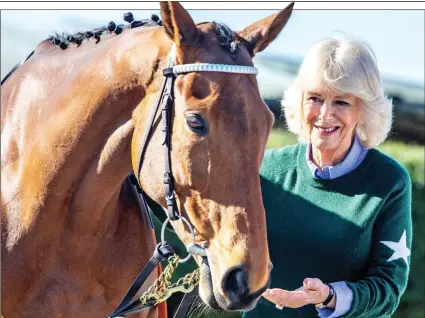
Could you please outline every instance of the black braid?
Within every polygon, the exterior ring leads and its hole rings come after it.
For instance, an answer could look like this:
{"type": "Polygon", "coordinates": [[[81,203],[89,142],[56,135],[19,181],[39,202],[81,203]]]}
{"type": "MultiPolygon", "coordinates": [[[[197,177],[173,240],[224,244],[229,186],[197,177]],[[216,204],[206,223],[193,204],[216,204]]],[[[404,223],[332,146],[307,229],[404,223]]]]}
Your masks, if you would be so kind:
{"type": "Polygon", "coordinates": [[[61,34],[57,33],[56,32],[54,36],[51,36],[47,39],[49,40],[54,44],[58,46],[64,50],[67,48],[69,43],[68,38],[68,34],[64,33],[61,34]]]}
{"type": "Polygon", "coordinates": [[[215,29],[220,41],[220,45],[226,47],[230,46],[230,44],[233,40],[233,31],[226,25],[227,24],[214,22],[215,24],[215,29]]]}
{"type": "Polygon", "coordinates": [[[112,20],[108,25],[107,27],[110,32],[113,32],[118,35],[118,34],[122,33],[123,29],[123,26],[121,25],[116,25],[112,20]]]}
{"type": "Polygon", "coordinates": [[[162,24],[161,20],[157,15],[153,14],[150,19],[138,20],[134,20],[132,12],[127,12],[124,16],[124,20],[129,23],[128,25],[116,24],[112,21],[106,26],[98,28],[84,32],[78,32],[74,34],[69,34],[65,32],[61,33],[62,34],[56,33],[53,35],[48,37],[48,40],[54,44],[59,46],[64,50],[68,47],[70,43],[75,43],[77,47],[81,45],[85,39],[87,40],[93,37],[95,38],[97,43],[101,40],[101,36],[106,33],[114,33],[117,35],[121,34],[125,29],[133,28],[147,25],[152,26],[161,26],[162,24]]]}
{"type": "Polygon", "coordinates": [[[82,42],[85,38],[85,34],[80,32],[79,32],[74,35],[74,36],[76,40],[75,39],[75,43],[77,44],[77,46],[81,45],[82,42]]]}
{"type": "Polygon", "coordinates": [[[158,16],[153,14],[150,19],[144,19],[139,21],[135,20],[134,21],[133,14],[130,12],[128,12],[124,14],[124,20],[130,24],[130,28],[133,28],[146,25],[162,25],[160,20],[158,16]]]}
{"type": "Polygon", "coordinates": [[[228,49],[231,55],[234,60],[237,56],[237,52],[238,44],[235,40],[234,34],[232,30],[225,24],[223,23],[219,23],[214,21],[215,26],[215,30],[218,36],[220,43],[220,44],[223,48],[228,49]]]}

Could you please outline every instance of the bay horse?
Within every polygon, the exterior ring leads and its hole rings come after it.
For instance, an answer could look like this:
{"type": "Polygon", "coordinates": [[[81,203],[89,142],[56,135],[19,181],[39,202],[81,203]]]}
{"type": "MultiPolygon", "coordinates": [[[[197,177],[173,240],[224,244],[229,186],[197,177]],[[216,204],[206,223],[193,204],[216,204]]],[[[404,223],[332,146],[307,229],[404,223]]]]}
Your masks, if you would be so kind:
{"type": "MultiPolygon", "coordinates": [[[[2,314],[5,318],[24,317],[105,317],[113,310],[140,269],[149,259],[156,244],[156,239],[137,192],[127,177],[133,170],[145,194],[167,210],[167,202],[163,194],[164,154],[159,112],[155,119],[143,158],[143,166],[138,166],[148,117],[159,93],[170,50],[175,47],[175,65],[208,63],[253,67],[252,57],[263,50],[275,39],[290,17],[293,5],[254,23],[239,32],[234,32],[224,25],[216,22],[195,24],[187,11],[177,2],[160,2],[162,22],[142,23],[132,20],[130,27],[115,25],[84,34],[52,37],[40,43],[22,66],[13,72],[1,87],[1,190],[2,314]]],[[[197,243],[202,244],[206,256],[193,256],[200,267],[199,295],[212,308],[226,310],[248,310],[253,308],[264,290],[268,287],[271,267],[267,244],[265,217],[259,181],[259,168],[274,118],[260,96],[255,75],[210,71],[184,72],[177,74],[173,85],[174,103],[171,115],[170,158],[173,175],[176,204],[180,212],[192,225],[197,243]]],[[[184,244],[191,242],[191,232],[182,220],[170,222],[184,244]]],[[[134,315],[141,317],[166,317],[165,307],[156,306],[134,315]]],[[[153,272],[144,286],[145,290],[158,276],[158,272],[153,272]]]]}

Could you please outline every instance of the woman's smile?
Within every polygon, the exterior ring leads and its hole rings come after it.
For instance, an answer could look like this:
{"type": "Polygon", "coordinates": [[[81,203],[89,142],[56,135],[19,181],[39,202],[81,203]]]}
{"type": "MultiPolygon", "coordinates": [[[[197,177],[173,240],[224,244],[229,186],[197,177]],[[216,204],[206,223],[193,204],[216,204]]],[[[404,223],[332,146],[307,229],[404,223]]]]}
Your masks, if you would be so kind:
{"type": "Polygon", "coordinates": [[[341,127],[337,126],[329,126],[327,127],[314,125],[314,129],[316,130],[319,135],[325,137],[335,135],[335,134],[339,129],[341,127]]]}

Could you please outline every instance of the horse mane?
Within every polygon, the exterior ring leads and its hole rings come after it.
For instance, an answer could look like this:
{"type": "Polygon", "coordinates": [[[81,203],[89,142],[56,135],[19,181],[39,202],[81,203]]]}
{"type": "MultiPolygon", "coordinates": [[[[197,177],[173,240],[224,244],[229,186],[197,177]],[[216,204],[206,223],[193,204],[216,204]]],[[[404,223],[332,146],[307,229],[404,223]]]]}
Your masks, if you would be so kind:
{"type": "MultiPolygon", "coordinates": [[[[134,20],[133,15],[130,11],[124,14],[124,21],[128,22],[128,25],[120,24],[117,25],[114,21],[109,22],[107,26],[105,26],[84,32],[79,32],[72,34],[66,32],[58,33],[57,32],[49,36],[47,40],[60,47],[64,50],[67,49],[70,43],[76,43],[78,48],[82,44],[84,40],[88,40],[92,37],[96,39],[97,43],[101,40],[102,35],[108,32],[109,33],[121,34],[124,30],[144,26],[162,26],[162,22],[158,16],[154,14],[151,15],[150,19],[134,20]]],[[[219,42],[222,47],[229,50],[232,55],[235,54],[237,47],[233,31],[227,25],[223,23],[213,21],[216,33],[219,38],[219,42]]],[[[198,24],[203,24],[208,22],[203,22],[198,24]]]]}
{"type": "Polygon", "coordinates": [[[154,14],[151,15],[150,19],[134,20],[133,15],[130,11],[124,14],[124,21],[128,22],[128,25],[120,24],[117,25],[114,21],[109,22],[107,26],[105,26],[84,32],[78,32],[74,34],[71,34],[67,32],[57,33],[49,36],[47,40],[58,46],[60,46],[63,50],[67,49],[70,43],[76,43],[78,48],[82,44],[84,40],[87,40],[93,37],[96,39],[97,43],[101,40],[101,36],[107,33],[112,33],[118,34],[122,33],[125,29],[129,29],[138,27],[143,26],[161,26],[162,22],[158,16],[154,14]]]}

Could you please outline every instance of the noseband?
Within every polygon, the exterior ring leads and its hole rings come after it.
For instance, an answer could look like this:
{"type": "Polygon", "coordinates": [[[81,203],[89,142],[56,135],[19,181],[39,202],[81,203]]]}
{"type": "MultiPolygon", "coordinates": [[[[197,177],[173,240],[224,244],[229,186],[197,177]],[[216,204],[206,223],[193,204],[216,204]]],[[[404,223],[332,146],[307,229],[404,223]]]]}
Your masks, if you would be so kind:
{"type": "MultiPolygon", "coordinates": [[[[149,120],[141,145],[141,149],[137,166],[136,175],[137,183],[145,209],[148,211],[145,194],[141,186],[140,178],[143,161],[147,147],[149,138],[153,130],[153,126],[158,110],[161,105],[161,115],[163,138],[162,145],[164,145],[165,155],[165,169],[163,181],[163,185],[167,208],[167,218],[162,226],[161,235],[161,242],[158,244],[152,257],[142,270],[115,311],[110,317],[121,317],[126,314],[142,310],[167,299],[173,292],[178,291],[186,293],[174,317],[185,317],[186,313],[189,309],[191,300],[194,296],[194,281],[200,277],[189,276],[192,281],[187,284],[191,287],[178,286],[168,292],[159,302],[151,299],[147,300],[142,297],[133,301],[131,300],[135,295],[154,268],[162,261],[175,255],[171,246],[166,243],[164,236],[165,228],[170,221],[175,221],[181,219],[187,226],[191,232],[192,242],[186,245],[188,255],[183,259],[176,258],[176,263],[183,263],[189,260],[192,255],[207,256],[205,248],[196,243],[194,229],[190,222],[180,214],[176,200],[174,188],[174,180],[171,163],[171,112],[174,102],[173,86],[176,76],[193,72],[217,72],[258,75],[258,69],[252,66],[217,64],[200,63],[192,64],[174,65],[176,48],[174,43],[167,58],[168,62],[167,68],[163,70],[164,79],[155,106],[151,112],[149,120]]],[[[163,272],[167,271],[168,265],[163,272]]]]}

